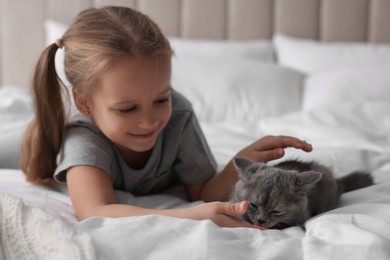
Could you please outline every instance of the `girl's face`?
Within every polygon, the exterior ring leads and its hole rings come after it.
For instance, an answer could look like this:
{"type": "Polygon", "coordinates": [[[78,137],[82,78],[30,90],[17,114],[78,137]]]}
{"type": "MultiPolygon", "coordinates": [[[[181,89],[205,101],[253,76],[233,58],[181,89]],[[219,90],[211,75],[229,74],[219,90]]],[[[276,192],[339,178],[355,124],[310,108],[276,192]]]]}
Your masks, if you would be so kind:
{"type": "Polygon", "coordinates": [[[118,148],[124,156],[130,152],[146,152],[153,148],[156,142],[158,136],[167,124],[170,118],[172,109],[171,104],[171,87],[170,83],[171,71],[171,61],[170,57],[155,57],[149,58],[124,59],[118,63],[111,69],[101,77],[100,85],[87,102],[89,111],[94,121],[99,128],[118,148]]]}

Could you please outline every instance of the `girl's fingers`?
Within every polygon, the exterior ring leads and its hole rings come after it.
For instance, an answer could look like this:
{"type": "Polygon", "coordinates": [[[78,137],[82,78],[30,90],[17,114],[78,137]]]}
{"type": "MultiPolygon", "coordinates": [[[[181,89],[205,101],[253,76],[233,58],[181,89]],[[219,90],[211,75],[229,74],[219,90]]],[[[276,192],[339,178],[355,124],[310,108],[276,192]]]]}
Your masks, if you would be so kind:
{"type": "Polygon", "coordinates": [[[251,228],[262,229],[260,230],[266,229],[266,228],[255,225],[253,225],[247,222],[236,219],[227,215],[225,215],[221,214],[219,218],[219,223],[215,223],[218,225],[222,227],[235,228],[242,228],[242,227],[247,228],[251,228]]]}
{"type": "Polygon", "coordinates": [[[247,201],[243,201],[239,203],[230,204],[232,203],[223,203],[218,212],[221,214],[222,222],[221,226],[228,227],[241,227],[254,228],[263,230],[266,229],[266,228],[250,224],[250,223],[233,218],[236,217],[243,215],[246,211],[248,207],[248,203],[247,201]]]}
{"type": "Polygon", "coordinates": [[[251,224],[247,222],[238,220],[224,215],[225,219],[223,222],[224,222],[222,226],[226,227],[235,228],[240,228],[242,227],[247,228],[253,228],[262,230],[266,230],[267,228],[251,224]]]}
{"type": "Polygon", "coordinates": [[[275,149],[266,151],[260,151],[255,153],[257,154],[253,154],[256,156],[255,161],[266,162],[278,159],[283,157],[285,153],[283,148],[279,148],[275,149]]]}
{"type": "Polygon", "coordinates": [[[312,145],[303,140],[296,138],[288,136],[266,136],[253,144],[253,148],[256,150],[260,151],[264,151],[271,150],[279,148],[286,148],[290,147],[298,149],[301,149],[307,152],[313,151],[312,150],[312,145]]]}
{"type": "Polygon", "coordinates": [[[218,213],[226,215],[232,217],[238,217],[244,214],[247,210],[248,206],[248,202],[244,201],[241,202],[232,204],[227,202],[222,204],[218,212],[218,213]]]}
{"type": "Polygon", "coordinates": [[[306,152],[312,152],[312,145],[303,140],[294,137],[286,136],[273,136],[269,135],[264,137],[260,139],[241,151],[238,155],[249,158],[255,161],[259,161],[266,162],[281,158],[283,157],[285,153],[284,149],[289,147],[302,150],[306,152]]]}

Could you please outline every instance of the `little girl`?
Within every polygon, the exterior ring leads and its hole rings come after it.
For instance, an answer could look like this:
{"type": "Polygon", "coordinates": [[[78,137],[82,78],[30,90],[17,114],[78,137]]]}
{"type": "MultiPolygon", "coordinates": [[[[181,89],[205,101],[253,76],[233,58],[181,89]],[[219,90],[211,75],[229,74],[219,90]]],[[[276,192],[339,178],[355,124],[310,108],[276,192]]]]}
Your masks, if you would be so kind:
{"type": "MultiPolygon", "coordinates": [[[[24,136],[21,159],[21,166],[29,181],[36,182],[53,178],[58,181],[66,182],[77,216],[80,220],[93,216],[105,216],[114,217],[156,214],[199,220],[208,219],[223,227],[253,227],[248,223],[239,221],[234,218],[245,213],[248,206],[247,202],[232,204],[226,202],[237,179],[235,170],[230,161],[221,173],[216,174],[216,163],[189,102],[170,86],[172,49],[157,25],[146,16],[132,9],[121,7],[106,7],[99,9],[88,9],[78,15],[60,40],[47,47],[41,55],[36,67],[32,86],[36,114],[24,136]],[[148,209],[130,205],[117,204],[114,189],[121,189],[139,196],[160,192],[179,180],[185,186],[189,199],[208,202],[193,208],[164,210],[148,209]],[[72,86],[72,96],[79,113],[69,119],[62,99],[66,89],[55,72],[55,55],[58,48],[65,48],[65,74],[72,86]]],[[[309,152],[313,148],[305,142],[295,138],[283,136],[267,136],[240,151],[237,155],[244,156],[256,161],[268,161],[282,157],[286,147],[292,147],[309,152]]]]}

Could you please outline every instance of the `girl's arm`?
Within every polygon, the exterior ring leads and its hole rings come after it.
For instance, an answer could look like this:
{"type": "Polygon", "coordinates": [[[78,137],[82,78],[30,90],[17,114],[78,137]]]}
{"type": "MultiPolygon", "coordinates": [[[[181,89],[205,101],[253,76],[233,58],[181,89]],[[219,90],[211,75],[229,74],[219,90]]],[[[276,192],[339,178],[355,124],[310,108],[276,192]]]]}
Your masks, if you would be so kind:
{"type": "MultiPolygon", "coordinates": [[[[262,162],[266,162],[284,157],[284,149],[290,147],[303,150],[303,151],[308,152],[312,151],[312,146],[304,141],[297,138],[286,136],[265,136],[242,150],[236,155],[239,156],[246,157],[252,160],[262,162]]],[[[216,175],[203,184],[199,185],[188,186],[187,190],[191,199],[195,200],[212,201],[224,201],[228,200],[230,195],[237,180],[237,173],[231,160],[229,162],[222,172],[216,175]]]]}
{"type": "Polygon", "coordinates": [[[241,215],[245,213],[248,206],[247,202],[233,204],[220,202],[206,203],[193,208],[177,209],[164,210],[156,209],[148,209],[130,205],[118,204],[112,184],[107,174],[102,170],[98,168],[90,166],[77,166],[69,169],[67,173],[67,184],[71,199],[76,211],[77,217],[81,220],[94,216],[120,217],[131,216],[139,216],[143,215],[156,214],[181,218],[185,218],[197,220],[209,219],[221,227],[257,227],[250,224],[233,218],[241,215]]]}

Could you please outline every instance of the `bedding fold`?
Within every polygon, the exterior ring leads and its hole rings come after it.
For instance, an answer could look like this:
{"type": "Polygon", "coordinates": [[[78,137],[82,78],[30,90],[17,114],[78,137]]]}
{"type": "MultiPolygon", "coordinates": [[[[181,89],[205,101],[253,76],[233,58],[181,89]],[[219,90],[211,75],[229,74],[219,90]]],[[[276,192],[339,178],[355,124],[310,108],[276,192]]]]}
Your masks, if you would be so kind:
{"type": "Polygon", "coordinates": [[[56,212],[25,203],[23,200],[4,193],[0,193],[0,218],[1,222],[0,227],[0,258],[9,260],[32,259],[83,259],[88,260],[93,259],[97,259],[95,252],[94,246],[90,237],[87,233],[76,229],[72,224],[64,219],[56,212]]]}

